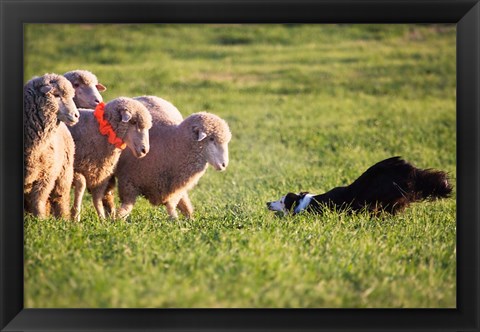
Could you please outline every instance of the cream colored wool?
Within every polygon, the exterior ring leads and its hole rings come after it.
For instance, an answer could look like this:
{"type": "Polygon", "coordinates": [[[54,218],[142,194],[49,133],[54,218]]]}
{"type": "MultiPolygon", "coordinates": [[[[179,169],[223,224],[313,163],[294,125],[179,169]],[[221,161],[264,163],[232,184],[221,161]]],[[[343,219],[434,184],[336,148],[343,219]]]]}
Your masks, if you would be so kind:
{"type": "Polygon", "coordinates": [[[173,104],[169,102],[164,99],[154,96],[141,96],[133,98],[143,103],[147,108],[150,112],[152,116],[152,122],[161,124],[166,125],[177,125],[183,121],[183,117],[177,108],[173,104]]]}
{"type": "Polygon", "coordinates": [[[135,159],[131,153],[125,152],[121,155],[115,174],[118,180],[119,195],[122,205],[116,214],[120,217],[126,217],[131,211],[137,197],[143,195],[154,205],[166,205],[167,211],[172,218],[177,218],[176,207],[187,217],[192,217],[193,208],[188,197],[188,191],[194,187],[206,170],[209,163],[214,162],[219,170],[225,169],[228,163],[228,144],[231,138],[231,133],[226,122],[214,114],[204,112],[193,114],[178,124],[178,115],[169,116],[162,110],[162,106],[172,111],[162,100],[155,99],[158,104],[152,108],[151,103],[153,99],[149,98],[147,103],[143,97],[138,100],[143,101],[152,114],[153,124],[150,134],[151,149],[148,155],[142,159],[135,159]],[[213,156],[211,151],[222,152],[221,156],[213,156]],[[205,135],[199,142],[199,134],[205,135]]]}
{"type": "Polygon", "coordinates": [[[70,82],[61,75],[53,74],[46,74],[41,77],[32,78],[24,87],[24,200],[26,211],[38,217],[43,218],[47,216],[46,206],[50,195],[54,216],[68,218],[69,214],[70,189],[73,176],[74,142],[63,121],[73,124],[78,120],[78,111],[73,101],[74,90],[70,82]]]}
{"type": "MultiPolygon", "coordinates": [[[[153,124],[164,125],[177,125],[183,121],[182,115],[174,105],[164,99],[154,96],[142,96],[133,98],[134,99],[141,102],[146,106],[152,116],[152,120],[153,124]]],[[[115,195],[114,193],[116,180],[114,176],[111,176],[105,195],[102,201],[107,214],[112,216],[115,215],[115,195]]],[[[185,194],[187,201],[188,199],[188,193],[185,194]]],[[[129,153],[128,151],[123,153],[129,153]]]]}
{"type": "Polygon", "coordinates": [[[92,73],[86,70],[75,70],[65,73],[63,76],[68,79],[71,83],[75,90],[74,102],[78,108],[95,108],[97,104],[103,101],[103,99],[100,92],[106,91],[106,87],[99,82],[96,76],[92,73]]]}
{"type": "MultiPolygon", "coordinates": [[[[109,179],[113,174],[122,150],[108,142],[108,138],[99,132],[99,125],[92,110],[81,109],[80,122],[75,126],[70,128],[76,147],[75,161],[74,165],[75,175],[74,181],[75,193],[74,206],[72,210],[72,215],[76,220],[80,220],[81,202],[86,187],[91,192],[93,203],[100,218],[106,218],[105,211],[102,201],[109,179]]],[[[133,151],[139,157],[143,157],[149,150],[148,130],[152,127],[151,115],[143,104],[130,98],[122,97],[113,100],[106,104],[104,117],[111,125],[116,135],[126,143],[129,151],[133,151]]]]}

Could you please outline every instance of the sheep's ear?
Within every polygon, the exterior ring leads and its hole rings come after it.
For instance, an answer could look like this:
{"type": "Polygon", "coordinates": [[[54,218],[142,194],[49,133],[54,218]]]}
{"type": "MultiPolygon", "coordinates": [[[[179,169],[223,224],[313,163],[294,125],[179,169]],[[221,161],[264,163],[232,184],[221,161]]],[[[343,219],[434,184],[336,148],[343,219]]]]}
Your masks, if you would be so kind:
{"type": "Polygon", "coordinates": [[[195,138],[197,141],[201,141],[207,137],[207,134],[200,129],[201,128],[195,127],[193,129],[195,137],[195,138]]]}
{"type": "Polygon", "coordinates": [[[52,91],[53,87],[49,85],[45,85],[47,86],[42,86],[40,89],[40,91],[44,94],[46,94],[52,91]]]}
{"type": "Polygon", "coordinates": [[[122,119],[123,120],[121,121],[126,123],[130,121],[129,120],[133,117],[132,116],[129,112],[124,110],[124,111],[121,112],[122,119]]]}
{"type": "Polygon", "coordinates": [[[100,92],[106,91],[107,89],[105,86],[100,83],[99,82],[96,86],[97,90],[100,92]]]}

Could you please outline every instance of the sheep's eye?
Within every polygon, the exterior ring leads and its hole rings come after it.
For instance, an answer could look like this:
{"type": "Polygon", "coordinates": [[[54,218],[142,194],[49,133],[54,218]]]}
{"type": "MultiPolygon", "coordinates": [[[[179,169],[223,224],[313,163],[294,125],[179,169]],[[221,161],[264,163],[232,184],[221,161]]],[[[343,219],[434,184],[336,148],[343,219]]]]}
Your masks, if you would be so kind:
{"type": "Polygon", "coordinates": [[[212,137],[210,137],[210,141],[213,142],[214,140],[214,138],[212,137]]]}
{"type": "Polygon", "coordinates": [[[53,94],[55,98],[60,98],[60,95],[57,93],[55,93],[53,94]]]}
{"type": "Polygon", "coordinates": [[[79,83],[75,83],[72,85],[76,88],[77,88],[81,85],[79,83]]]}
{"type": "Polygon", "coordinates": [[[135,125],[137,124],[137,121],[133,119],[131,121],[130,119],[130,124],[135,125]]]}

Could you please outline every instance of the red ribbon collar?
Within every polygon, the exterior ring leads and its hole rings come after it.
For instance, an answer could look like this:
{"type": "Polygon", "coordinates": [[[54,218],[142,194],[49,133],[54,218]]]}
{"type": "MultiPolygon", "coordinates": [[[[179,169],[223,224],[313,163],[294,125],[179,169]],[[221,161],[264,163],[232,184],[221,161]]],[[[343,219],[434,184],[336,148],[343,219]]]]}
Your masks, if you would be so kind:
{"type": "Polygon", "coordinates": [[[126,145],[121,138],[117,137],[117,136],[111,125],[104,117],[105,107],[105,103],[101,101],[96,107],[94,113],[93,113],[96,119],[99,124],[99,132],[103,135],[108,136],[108,142],[113,145],[117,148],[121,149],[125,149],[126,145]]]}

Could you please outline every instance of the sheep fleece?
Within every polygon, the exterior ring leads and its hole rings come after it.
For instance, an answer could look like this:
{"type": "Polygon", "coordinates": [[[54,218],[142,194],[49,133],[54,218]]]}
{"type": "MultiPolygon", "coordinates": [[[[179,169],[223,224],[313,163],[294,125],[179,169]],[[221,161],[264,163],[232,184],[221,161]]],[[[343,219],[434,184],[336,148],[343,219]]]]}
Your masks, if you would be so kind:
{"type": "Polygon", "coordinates": [[[211,135],[221,143],[230,142],[231,134],[227,123],[217,116],[209,113],[202,112],[191,115],[178,125],[172,125],[171,122],[163,125],[153,113],[153,125],[150,131],[150,141],[151,149],[148,155],[141,160],[137,159],[126,150],[121,156],[115,174],[118,179],[119,196],[122,203],[129,200],[132,204],[138,195],[142,195],[154,205],[166,204],[171,201],[178,201],[181,196],[194,187],[206,170],[208,165],[204,151],[207,141],[197,142],[192,131],[192,126],[199,126],[207,135],[211,135]]]}
{"type": "MultiPolygon", "coordinates": [[[[69,128],[76,143],[75,171],[84,175],[89,189],[99,186],[106,186],[106,182],[113,172],[122,151],[116,148],[108,142],[107,137],[100,134],[98,123],[93,114],[92,110],[81,109],[80,123],[73,127],[69,128]]],[[[151,116],[142,104],[129,98],[121,97],[113,100],[106,104],[105,109],[105,117],[112,126],[118,137],[123,137],[129,125],[121,121],[121,117],[120,110],[128,109],[134,119],[140,124],[142,128],[149,128],[151,125],[151,116]]]]}
{"type": "Polygon", "coordinates": [[[69,210],[70,189],[73,176],[74,142],[65,124],[57,120],[57,112],[58,106],[53,98],[48,98],[39,92],[39,87],[48,84],[55,84],[65,97],[73,97],[74,91],[70,83],[64,77],[54,74],[47,74],[41,77],[33,79],[24,86],[24,184],[25,206],[27,212],[31,212],[40,217],[45,217],[46,211],[38,211],[33,207],[41,202],[40,209],[45,209],[50,193],[55,216],[69,217],[69,210]]]}

